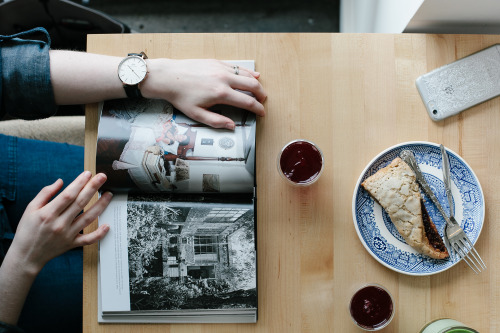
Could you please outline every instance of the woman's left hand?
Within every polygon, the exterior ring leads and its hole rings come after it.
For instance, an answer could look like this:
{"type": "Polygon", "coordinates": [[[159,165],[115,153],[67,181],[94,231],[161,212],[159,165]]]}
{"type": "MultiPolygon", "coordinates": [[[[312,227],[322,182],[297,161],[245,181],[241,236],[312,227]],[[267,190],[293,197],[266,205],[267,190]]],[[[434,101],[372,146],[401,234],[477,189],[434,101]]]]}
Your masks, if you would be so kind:
{"type": "Polygon", "coordinates": [[[234,129],[234,121],[224,116],[210,111],[209,108],[218,104],[229,105],[250,111],[260,116],[265,116],[263,103],[268,96],[259,81],[260,73],[253,71],[239,66],[237,75],[234,66],[222,61],[210,59],[196,59],[178,60],[161,58],[159,59],[148,59],[149,74],[140,85],[142,95],[147,98],[158,98],[167,100],[186,115],[195,120],[216,128],[223,128],[234,129]],[[243,92],[250,92],[253,96],[243,92]]]}

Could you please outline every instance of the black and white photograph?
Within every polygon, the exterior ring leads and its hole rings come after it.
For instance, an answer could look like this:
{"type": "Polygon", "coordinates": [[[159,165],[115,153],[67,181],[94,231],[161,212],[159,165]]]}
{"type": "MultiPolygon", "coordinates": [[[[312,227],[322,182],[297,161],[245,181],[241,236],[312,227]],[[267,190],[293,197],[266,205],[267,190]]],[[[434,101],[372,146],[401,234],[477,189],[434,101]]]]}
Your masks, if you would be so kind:
{"type": "Polygon", "coordinates": [[[180,201],[169,196],[158,197],[140,195],[129,196],[127,204],[127,222],[128,256],[131,310],[225,309],[230,308],[257,308],[256,275],[256,259],[254,233],[254,212],[252,199],[247,196],[236,203],[223,203],[218,200],[208,200],[204,197],[204,202],[180,201]]]}

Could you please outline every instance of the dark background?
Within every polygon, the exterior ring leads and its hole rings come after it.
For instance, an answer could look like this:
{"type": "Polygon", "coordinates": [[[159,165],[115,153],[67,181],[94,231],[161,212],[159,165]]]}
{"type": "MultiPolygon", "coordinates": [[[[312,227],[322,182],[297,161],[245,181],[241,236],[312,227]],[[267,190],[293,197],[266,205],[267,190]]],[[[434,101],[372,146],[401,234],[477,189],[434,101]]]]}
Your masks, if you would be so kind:
{"type": "Polygon", "coordinates": [[[128,25],[133,31],[140,32],[339,32],[339,0],[258,0],[254,1],[226,0],[89,0],[88,6],[106,13],[128,25]]]}

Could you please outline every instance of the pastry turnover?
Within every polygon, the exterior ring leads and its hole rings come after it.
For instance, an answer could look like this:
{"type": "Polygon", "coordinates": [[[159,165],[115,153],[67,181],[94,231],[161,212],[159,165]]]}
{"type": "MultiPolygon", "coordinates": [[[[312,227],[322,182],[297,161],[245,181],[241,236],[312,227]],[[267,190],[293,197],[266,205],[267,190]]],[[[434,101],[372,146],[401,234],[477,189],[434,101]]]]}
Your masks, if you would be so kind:
{"type": "Polygon", "coordinates": [[[383,208],[389,215],[392,222],[408,244],[421,253],[435,259],[445,259],[449,257],[448,252],[437,230],[435,225],[429,216],[423,203],[415,174],[406,163],[397,157],[387,166],[379,170],[373,175],[368,178],[361,184],[369,193],[383,208]]]}

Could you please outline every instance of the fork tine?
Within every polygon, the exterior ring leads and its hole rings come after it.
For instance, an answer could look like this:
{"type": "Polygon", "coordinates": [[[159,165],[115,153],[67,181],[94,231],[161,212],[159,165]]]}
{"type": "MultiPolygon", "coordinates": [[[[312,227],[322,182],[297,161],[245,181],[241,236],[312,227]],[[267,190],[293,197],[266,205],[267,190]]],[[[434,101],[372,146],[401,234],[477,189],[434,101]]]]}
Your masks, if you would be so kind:
{"type": "Polygon", "coordinates": [[[469,254],[472,254],[476,261],[481,267],[482,269],[486,269],[487,268],[485,264],[480,256],[474,247],[471,241],[467,238],[466,239],[466,240],[471,250],[470,249],[469,254]]]}
{"type": "Polygon", "coordinates": [[[480,272],[485,269],[484,261],[481,265],[482,260],[477,252],[474,248],[473,245],[468,238],[464,235],[459,241],[463,244],[463,248],[466,254],[467,255],[465,255],[476,268],[479,272],[480,272]]]}
{"type": "Polygon", "coordinates": [[[477,275],[481,272],[474,262],[468,256],[464,256],[466,257],[463,257],[463,261],[467,263],[467,264],[474,272],[477,275]],[[472,266],[471,264],[472,262],[472,266]]]}
{"type": "Polygon", "coordinates": [[[482,271],[480,267],[477,265],[481,266],[479,262],[476,257],[473,258],[469,255],[473,252],[471,252],[472,247],[472,243],[468,242],[465,242],[469,239],[464,235],[461,239],[457,240],[462,244],[462,250],[464,251],[465,255],[464,257],[468,259],[474,266],[477,269],[478,273],[482,271]]]}
{"type": "Polygon", "coordinates": [[[470,259],[466,257],[466,254],[460,246],[460,245],[457,240],[457,242],[454,242],[453,246],[455,251],[459,256],[459,257],[463,259],[463,260],[474,272],[474,273],[478,274],[478,272],[472,266],[469,262],[470,259]]]}
{"type": "Polygon", "coordinates": [[[478,253],[475,249],[474,246],[470,252],[474,257],[483,270],[487,269],[487,267],[481,258],[478,253]]]}

